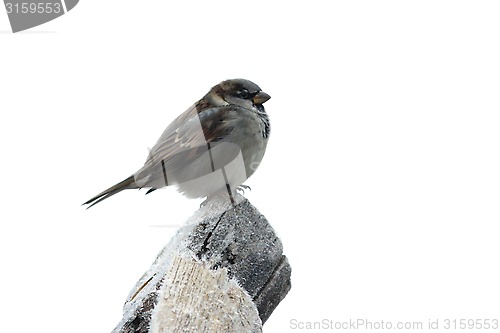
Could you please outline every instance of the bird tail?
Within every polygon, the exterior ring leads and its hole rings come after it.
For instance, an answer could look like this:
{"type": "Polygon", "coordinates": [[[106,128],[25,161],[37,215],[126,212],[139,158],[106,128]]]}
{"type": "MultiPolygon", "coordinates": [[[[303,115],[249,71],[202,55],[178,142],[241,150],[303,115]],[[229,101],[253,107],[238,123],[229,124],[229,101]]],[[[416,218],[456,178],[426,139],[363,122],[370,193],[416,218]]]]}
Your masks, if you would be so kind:
{"type": "Polygon", "coordinates": [[[134,181],[134,176],[131,176],[126,179],[122,181],[102,192],[92,198],[81,205],[91,205],[86,208],[88,209],[98,203],[126,189],[135,188],[134,186],[135,180],[134,181]]]}

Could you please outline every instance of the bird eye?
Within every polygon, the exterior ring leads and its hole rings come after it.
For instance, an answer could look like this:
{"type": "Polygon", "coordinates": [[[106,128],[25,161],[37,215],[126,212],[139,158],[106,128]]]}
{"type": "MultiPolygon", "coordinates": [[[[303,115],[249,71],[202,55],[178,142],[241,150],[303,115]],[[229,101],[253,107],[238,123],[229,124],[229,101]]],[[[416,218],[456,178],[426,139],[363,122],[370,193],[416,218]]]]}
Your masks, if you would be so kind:
{"type": "Polygon", "coordinates": [[[246,90],[241,90],[236,93],[237,97],[244,99],[248,98],[249,94],[250,93],[246,90]]]}

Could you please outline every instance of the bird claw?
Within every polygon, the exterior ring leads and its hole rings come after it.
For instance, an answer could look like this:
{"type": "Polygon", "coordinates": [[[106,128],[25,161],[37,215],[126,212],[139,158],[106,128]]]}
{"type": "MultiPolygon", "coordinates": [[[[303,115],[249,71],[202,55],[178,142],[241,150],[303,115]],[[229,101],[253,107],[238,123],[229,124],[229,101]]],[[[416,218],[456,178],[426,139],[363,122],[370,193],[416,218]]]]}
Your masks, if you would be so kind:
{"type": "MultiPolygon", "coordinates": [[[[211,201],[215,199],[218,199],[225,200],[229,199],[233,205],[235,205],[234,194],[234,192],[230,194],[227,192],[222,190],[208,195],[206,198],[200,205],[200,209],[201,208],[205,206],[211,201]]],[[[247,185],[239,185],[235,190],[235,192],[239,193],[244,194],[246,190],[250,190],[251,192],[251,187],[247,185]]]]}
{"type": "Polygon", "coordinates": [[[251,187],[247,185],[241,185],[236,188],[236,191],[242,193],[240,194],[244,194],[246,190],[247,190],[251,191],[251,187]]]}

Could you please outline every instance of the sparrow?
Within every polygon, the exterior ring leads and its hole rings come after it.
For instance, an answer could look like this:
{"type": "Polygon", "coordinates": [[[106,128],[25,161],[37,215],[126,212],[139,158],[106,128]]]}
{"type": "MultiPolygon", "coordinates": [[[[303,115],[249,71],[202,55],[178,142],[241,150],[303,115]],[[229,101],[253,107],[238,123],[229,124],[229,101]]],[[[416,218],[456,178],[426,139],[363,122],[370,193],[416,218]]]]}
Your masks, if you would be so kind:
{"type": "Polygon", "coordinates": [[[268,94],[262,91],[258,85],[246,79],[230,79],[213,86],[207,94],[174,120],[164,131],[156,143],[150,150],[144,166],[129,177],[93,197],[84,203],[88,208],[126,189],[135,189],[148,188],[146,195],[162,187],[173,185],[188,198],[202,198],[227,192],[231,197],[235,190],[249,187],[242,184],[253,174],[261,162],[265,153],[270,133],[270,121],[263,104],[271,98],[268,94]]]}

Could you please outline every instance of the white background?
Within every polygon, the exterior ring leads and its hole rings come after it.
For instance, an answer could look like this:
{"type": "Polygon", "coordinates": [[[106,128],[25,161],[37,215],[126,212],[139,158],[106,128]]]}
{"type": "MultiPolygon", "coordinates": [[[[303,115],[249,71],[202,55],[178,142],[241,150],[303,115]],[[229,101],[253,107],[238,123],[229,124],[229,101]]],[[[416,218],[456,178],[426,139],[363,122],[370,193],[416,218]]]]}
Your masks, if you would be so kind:
{"type": "Polygon", "coordinates": [[[79,204],[136,171],[144,162],[147,152],[170,121],[223,79],[242,77],[252,80],[273,97],[265,106],[272,120],[272,134],[264,162],[247,184],[254,189],[246,196],[267,217],[282,240],[293,270],[291,291],[264,326],[265,332],[293,332],[290,321],[344,320],[363,318],[374,321],[425,321],[429,319],[498,318],[500,311],[499,231],[500,215],[500,5],[493,1],[400,1],[234,2],[98,1],[82,0],[69,14],[23,33],[11,34],[6,12],[0,8],[0,141],[2,182],[0,248],[2,272],[0,276],[2,332],[110,332],[121,319],[121,306],[129,291],[181,223],[195,211],[202,200],[188,200],[170,188],[145,196],[145,191],[126,191],[87,211],[79,204]]]}

